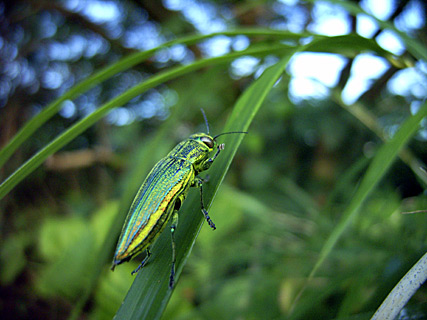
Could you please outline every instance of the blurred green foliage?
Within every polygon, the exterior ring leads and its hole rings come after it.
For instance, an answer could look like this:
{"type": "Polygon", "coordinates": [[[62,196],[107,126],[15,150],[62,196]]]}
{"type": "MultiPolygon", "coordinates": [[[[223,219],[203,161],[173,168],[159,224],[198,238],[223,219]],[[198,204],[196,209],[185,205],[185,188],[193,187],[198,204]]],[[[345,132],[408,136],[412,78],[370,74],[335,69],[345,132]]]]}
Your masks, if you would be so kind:
{"type": "MultiPolygon", "coordinates": [[[[427,208],[426,184],[427,174],[421,170],[427,155],[425,118],[420,129],[369,196],[316,273],[309,278],[327,241],[341,221],[377,151],[425,101],[425,93],[400,95],[390,89],[390,78],[401,70],[416,70],[425,76],[425,63],[420,55],[426,35],[424,26],[407,33],[405,53],[393,55],[365,39],[352,35],[341,38],[315,38],[325,44],[313,42],[312,50],[342,53],[349,69],[355,58],[369,47],[387,61],[387,71],[372,82],[363,95],[353,104],[347,105],[339,97],[349,78],[345,66],[341,71],[339,83],[318,97],[297,100],[289,94],[293,76],[286,72],[269,93],[251,125],[213,202],[210,214],[217,227],[215,233],[204,225],[161,319],[369,319],[396,283],[427,250],[427,221],[425,212],[402,214],[427,208]]],[[[230,62],[220,64],[208,59],[200,38],[197,44],[185,44],[185,59],[163,61],[160,54],[112,77],[72,100],[76,109],[69,117],[65,107],[42,125],[0,169],[2,182],[37,151],[106,102],[145,80],[169,72],[176,66],[185,68],[201,60],[201,68],[168,80],[134,98],[85,131],[38,167],[32,167],[29,175],[1,200],[0,259],[0,313],[4,319],[60,319],[69,317],[83,319],[111,319],[117,312],[134,280],[130,274],[138,264],[138,260],[121,265],[113,273],[109,269],[117,234],[134,194],[150,168],[178,142],[194,132],[206,131],[199,108],[204,107],[213,134],[222,132],[233,106],[248,86],[259,78],[253,73],[276,63],[283,52],[259,55],[259,68],[245,77],[232,74],[230,62]]],[[[56,4],[35,6],[29,3],[3,5],[2,16],[13,28],[6,40],[16,44],[18,54],[33,67],[39,86],[11,83],[7,98],[1,97],[1,141],[4,146],[24,123],[46,105],[93,72],[143,48],[124,45],[112,33],[116,28],[89,19],[83,11],[56,4]],[[75,36],[90,37],[93,51],[100,36],[99,52],[91,56],[89,51],[64,61],[43,59],[43,42],[65,42],[75,36]],[[56,89],[46,85],[49,68],[66,68],[68,81],[56,89]],[[43,34],[43,24],[54,23],[57,31],[50,35],[43,34]]],[[[138,25],[138,12],[159,27],[158,37],[164,40],[199,30],[181,12],[166,9],[160,2],[129,2],[122,4],[122,28],[130,30],[138,25]]],[[[198,2],[219,10],[231,8],[233,25],[264,28],[263,21],[275,22],[278,18],[272,13],[279,2],[198,2]]],[[[426,284],[414,294],[404,312],[419,318],[427,317],[426,284]]],[[[250,49],[283,45],[280,37],[252,35],[250,49]]],[[[405,7],[419,3],[403,1],[396,4],[388,22],[392,25],[405,7]]],[[[302,47],[298,39],[307,36],[305,27],[287,40],[289,46],[302,47]]],[[[314,4],[298,3],[294,6],[306,13],[312,12],[314,4]]],[[[305,14],[306,26],[310,23],[310,14],[305,14]]],[[[350,18],[351,32],[357,32],[350,18]]],[[[6,61],[10,75],[12,61],[6,61]]],[[[354,13],[356,2],[348,10],[354,13]]]]}

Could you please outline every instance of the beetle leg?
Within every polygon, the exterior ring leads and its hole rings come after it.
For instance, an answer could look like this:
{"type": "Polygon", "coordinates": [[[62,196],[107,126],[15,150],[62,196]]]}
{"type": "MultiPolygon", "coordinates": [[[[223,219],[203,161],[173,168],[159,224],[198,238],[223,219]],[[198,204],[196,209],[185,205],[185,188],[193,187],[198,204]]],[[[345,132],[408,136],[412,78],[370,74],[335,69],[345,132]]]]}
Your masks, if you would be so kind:
{"type": "Polygon", "coordinates": [[[203,183],[203,179],[199,178],[196,177],[196,181],[198,186],[200,190],[201,200],[201,210],[205,217],[210,227],[214,230],[217,228],[211,219],[207,211],[204,206],[203,199],[203,189],[202,187],[203,183]]]}
{"type": "Polygon", "coordinates": [[[224,150],[225,146],[225,145],[223,142],[221,145],[220,143],[217,147],[217,150],[212,159],[210,159],[212,163],[215,160],[218,155],[219,155],[220,151],[224,150]]]}
{"type": "Polygon", "coordinates": [[[225,144],[220,144],[217,146],[217,150],[213,157],[208,159],[204,164],[203,167],[203,171],[209,169],[209,168],[214,161],[218,156],[221,151],[224,150],[225,146],[225,144]]]}
{"type": "Polygon", "coordinates": [[[139,271],[146,263],[151,255],[151,253],[149,247],[146,250],[146,256],[138,267],[133,271],[132,271],[131,275],[133,275],[139,271]]]}
{"type": "Polygon", "coordinates": [[[175,268],[176,258],[175,231],[178,224],[178,210],[174,210],[172,218],[171,229],[171,233],[172,253],[172,261],[171,272],[170,276],[169,287],[172,288],[174,284],[175,268]]]}
{"type": "Polygon", "coordinates": [[[207,175],[203,178],[196,176],[190,186],[191,187],[196,187],[200,188],[200,185],[204,183],[207,183],[210,179],[210,177],[211,176],[207,175]]]}

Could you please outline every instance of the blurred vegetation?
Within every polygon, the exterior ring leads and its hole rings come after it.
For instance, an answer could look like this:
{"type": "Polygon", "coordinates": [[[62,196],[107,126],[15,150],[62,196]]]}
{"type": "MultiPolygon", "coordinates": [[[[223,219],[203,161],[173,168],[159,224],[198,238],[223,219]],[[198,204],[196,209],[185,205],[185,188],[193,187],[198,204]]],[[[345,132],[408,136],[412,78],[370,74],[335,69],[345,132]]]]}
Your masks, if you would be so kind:
{"type": "MultiPolygon", "coordinates": [[[[217,228],[214,233],[207,226],[195,227],[203,217],[182,214],[181,232],[195,219],[190,239],[198,234],[194,248],[181,249],[180,278],[173,292],[138,308],[166,308],[161,319],[369,319],[398,281],[427,251],[426,187],[427,129],[425,119],[411,128],[409,124],[418,110],[426,112],[426,4],[421,1],[391,1],[388,17],[376,22],[372,35],[358,36],[362,10],[371,10],[369,1],[92,1],[39,1],[0,2],[0,75],[0,196],[0,313],[3,319],[112,319],[125,299],[125,306],[137,303],[134,291],[128,291],[136,277],[129,275],[139,264],[136,260],[109,271],[115,243],[134,194],[151,167],[177,143],[193,133],[206,130],[200,108],[205,109],[213,135],[225,131],[225,123],[251,124],[209,209],[217,228]],[[316,87],[312,95],[297,97],[292,62],[275,85],[261,90],[263,76],[300,50],[336,53],[342,60],[334,85],[328,86],[315,79],[305,84],[316,87]],[[367,83],[360,96],[349,103],[344,94],[357,71],[358,58],[367,54],[380,58],[386,68],[367,83]],[[348,29],[345,36],[318,35],[315,26],[332,15],[341,16],[348,29]],[[381,38],[391,29],[401,42],[403,49],[394,53],[381,38]],[[424,20],[415,28],[410,19],[414,6],[424,20]],[[245,94],[251,97],[244,115],[242,111],[245,94]],[[255,103],[263,102],[258,112],[255,103]]],[[[425,283],[413,296],[398,318],[427,318],[427,288],[425,283]]],[[[215,194],[220,164],[239,143],[231,139],[211,171],[206,201],[210,202],[215,194]]],[[[169,270],[170,251],[153,256],[169,270]]],[[[137,275],[139,280],[159,265],[154,261],[137,275]]],[[[157,247],[170,245],[167,231],[157,247]]],[[[160,284],[164,279],[153,278],[145,280],[160,284]]],[[[197,189],[189,194],[197,198],[197,189]]]]}

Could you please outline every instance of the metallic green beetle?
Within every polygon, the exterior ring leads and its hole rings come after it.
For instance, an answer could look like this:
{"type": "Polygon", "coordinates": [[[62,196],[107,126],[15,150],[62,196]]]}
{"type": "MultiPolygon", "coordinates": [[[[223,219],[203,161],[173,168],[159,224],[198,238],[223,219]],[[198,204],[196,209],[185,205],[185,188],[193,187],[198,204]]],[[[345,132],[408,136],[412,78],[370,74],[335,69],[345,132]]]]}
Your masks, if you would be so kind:
{"type": "Polygon", "coordinates": [[[228,132],[212,137],[208,134],[202,133],[193,134],[188,139],[181,142],[164,158],[159,161],[151,171],[138,191],[129,211],[118,242],[111,269],[114,270],[115,266],[131,259],[146,249],[147,256],[132,274],[136,273],[143,267],[150,255],[149,247],[164,229],[172,217],[171,229],[172,243],[172,263],[169,286],[173,288],[174,282],[176,256],[174,235],[178,222],[178,212],[188,192],[190,187],[196,186],[200,188],[201,200],[201,210],[211,228],[216,229],[203,204],[202,178],[197,177],[199,173],[208,169],[224,147],[224,144],[217,144],[216,140],[220,135],[234,133],[247,133],[245,132],[228,132]],[[216,148],[216,152],[211,159],[208,155],[216,148]]]}

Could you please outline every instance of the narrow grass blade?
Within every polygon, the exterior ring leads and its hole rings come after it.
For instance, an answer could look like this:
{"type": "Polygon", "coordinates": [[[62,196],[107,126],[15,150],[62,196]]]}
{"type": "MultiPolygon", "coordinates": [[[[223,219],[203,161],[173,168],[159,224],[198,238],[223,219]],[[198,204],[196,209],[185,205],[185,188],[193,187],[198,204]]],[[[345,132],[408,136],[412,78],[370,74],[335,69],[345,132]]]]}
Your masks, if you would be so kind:
{"type": "MultiPolygon", "coordinates": [[[[335,102],[351,114],[364,125],[373,132],[380,138],[385,141],[386,139],[384,129],[381,125],[377,117],[365,107],[362,103],[358,102],[354,103],[350,105],[345,104],[342,100],[340,92],[335,91],[332,96],[335,102]]],[[[403,148],[399,154],[400,159],[406,163],[412,170],[417,177],[420,182],[425,186],[427,186],[427,175],[423,172],[421,168],[425,166],[423,162],[414,155],[409,148],[403,148]]]]}
{"type": "MultiPolygon", "coordinates": [[[[153,254],[149,263],[138,274],[134,282],[117,314],[115,319],[159,319],[164,310],[172,292],[168,287],[171,259],[171,251],[170,236],[166,229],[160,237],[152,249],[153,254]]],[[[251,85],[238,100],[228,121],[223,131],[246,131],[268,93],[284,71],[293,52],[291,52],[276,64],[265,71],[262,76],[251,85]]],[[[180,212],[180,220],[176,235],[177,251],[177,267],[176,280],[178,280],[185,262],[191,251],[204,219],[200,209],[200,199],[196,190],[190,193],[180,212]]],[[[243,137],[237,134],[224,136],[226,147],[209,171],[210,179],[204,190],[204,199],[206,208],[209,208],[216,192],[227,171],[243,137]]],[[[214,213],[211,216],[214,221],[214,213]]]]}

